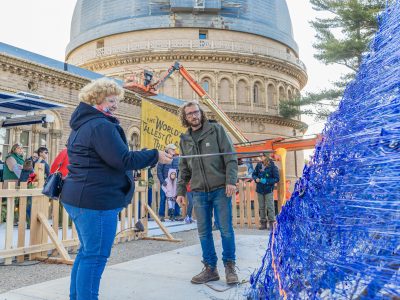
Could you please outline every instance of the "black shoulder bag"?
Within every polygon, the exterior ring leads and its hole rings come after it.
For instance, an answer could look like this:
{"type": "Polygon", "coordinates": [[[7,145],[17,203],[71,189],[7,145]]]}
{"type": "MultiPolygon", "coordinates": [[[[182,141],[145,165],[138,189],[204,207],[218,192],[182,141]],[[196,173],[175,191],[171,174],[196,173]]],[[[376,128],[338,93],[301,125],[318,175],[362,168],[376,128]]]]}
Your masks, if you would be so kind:
{"type": "Polygon", "coordinates": [[[64,181],[62,177],[62,173],[59,170],[63,162],[61,163],[60,163],[57,170],[47,178],[45,183],[43,187],[42,194],[53,200],[58,200],[60,196],[62,189],[64,181]]]}

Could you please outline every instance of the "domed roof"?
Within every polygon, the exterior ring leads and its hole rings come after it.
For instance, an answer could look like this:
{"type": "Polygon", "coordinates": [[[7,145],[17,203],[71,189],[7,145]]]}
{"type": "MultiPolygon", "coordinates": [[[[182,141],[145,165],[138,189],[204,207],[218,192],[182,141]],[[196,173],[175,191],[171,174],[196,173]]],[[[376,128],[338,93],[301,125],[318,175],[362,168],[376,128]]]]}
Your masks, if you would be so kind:
{"type": "Polygon", "coordinates": [[[139,30],[157,28],[185,27],[208,28],[221,29],[251,33],[276,40],[298,52],[298,48],[293,36],[291,21],[286,2],[285,0],[232,0],[228,1],[220,0],[78,0],[74,12],[72,20],[70,42],[67,48],[67,53],[90,41],[110,35],[139,30]]]}

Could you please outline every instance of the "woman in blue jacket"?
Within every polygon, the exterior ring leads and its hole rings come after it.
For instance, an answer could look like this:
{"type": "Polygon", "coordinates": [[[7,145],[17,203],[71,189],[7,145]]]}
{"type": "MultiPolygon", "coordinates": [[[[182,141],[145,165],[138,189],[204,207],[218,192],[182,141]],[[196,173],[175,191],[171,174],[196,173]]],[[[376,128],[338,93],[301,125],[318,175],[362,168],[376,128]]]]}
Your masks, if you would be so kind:
{"type": "Polygon", "coordinates": [[[279,182],[279,173],[278,169],[273,162],[266,153],[261,153],[261,161],[257,164],[252,176],[256,183],[256,191],[258,196],[259,206],[260,221],[261,223],[260,230],[264,230],[267,229],[267,217],[268,219],[270,230],[275,220],[275,213],[273,196],[273,192],[275,183],[279,182]]]}
{"type": "Polygon", "coordinates": [[[69,173],[65,180],[61,196],[62,203],[75,224],[80,242],[80,247],[71,273],[70,300],[87,300],[98,299],[98,293],[100,280],[112,247],[116,231],[118,219],[118,213],[131,201],[134,190],[133,171],[150,166],[154,166],[157,162],[170,163],[172,159],[165,153],[157,150],[135,151],[129,151],[125,134],[117,119],[113,116],[113,112],[117,109],[119,100],[123,98],[123,89],[110,79],[103,78],[94,81],[83,88],[79,95],[80,103],[71,116],[70,125],[72,130],[67,143],[69,162],[69,173]]]}

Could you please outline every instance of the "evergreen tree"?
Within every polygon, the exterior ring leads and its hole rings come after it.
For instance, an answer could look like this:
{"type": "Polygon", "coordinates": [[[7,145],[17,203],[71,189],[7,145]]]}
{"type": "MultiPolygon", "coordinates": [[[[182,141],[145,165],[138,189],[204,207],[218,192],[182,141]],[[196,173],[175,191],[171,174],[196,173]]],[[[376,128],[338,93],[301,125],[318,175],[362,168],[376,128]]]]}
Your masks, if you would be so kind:
{"type": "Polygon", "coordinates": [[[327,65],[334,64],[342,65],[348,68],[349,72],[341,77],[339,81],[333,83],[332,87],[313,93],[307,93],[299,98],[280,102],[280,111],[281,115],[288,118],[292,118],[300,114],[314,115],[318,119],[325,119],[337,105],[343,93],[346,86],[353,78],[358,69],[362,59],[363,53],[368,49],[368,45],[377,29],[377,17],[379,13],[385,6],[387,0],[310,0],[314,10],[321,12],[323,16],[311,22],[312,27],[316,30],[316,41],[313,46],[318,52],[313,56],[327,65]],[[304,106],[309,107],[304,110],[304,106]]]}

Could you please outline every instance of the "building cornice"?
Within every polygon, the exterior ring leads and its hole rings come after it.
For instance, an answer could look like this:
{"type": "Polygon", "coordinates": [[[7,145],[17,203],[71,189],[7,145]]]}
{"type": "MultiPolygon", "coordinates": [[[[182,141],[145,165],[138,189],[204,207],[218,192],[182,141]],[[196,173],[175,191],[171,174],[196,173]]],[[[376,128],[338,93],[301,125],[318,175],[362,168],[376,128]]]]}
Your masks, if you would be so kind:
{"type": "Polygon", "coordinates": [[[17,74],[25,77],[29,77],[36,80],[50,83],[69,88],[76,90],[79,90],[91,80],[89,79],[63,71],[30,61],[5,54],[0,53],[0,68],[4,71],[17,74]]]}
{"type": "Polygon", "coordinates": [[[306,85],[308,78],[306,72],[294,64],[271,57],[263,57],[255,55],[242,55],[234,53],[225,53],[199,52],[188,51],[179,53],[171,51],[162,53],[152,52],[136,52],[131,54],[127,53],[104,57],[94,60],[88,61],[80,66],[92,71],[97,72],[116,67],[129,65],[171,61],[189,62],[230,63],[235,65],[239,64],[260,67],[258,68],[273,70],[287,75],[296,79],[299,83],[301,89],[306,85]]]}

